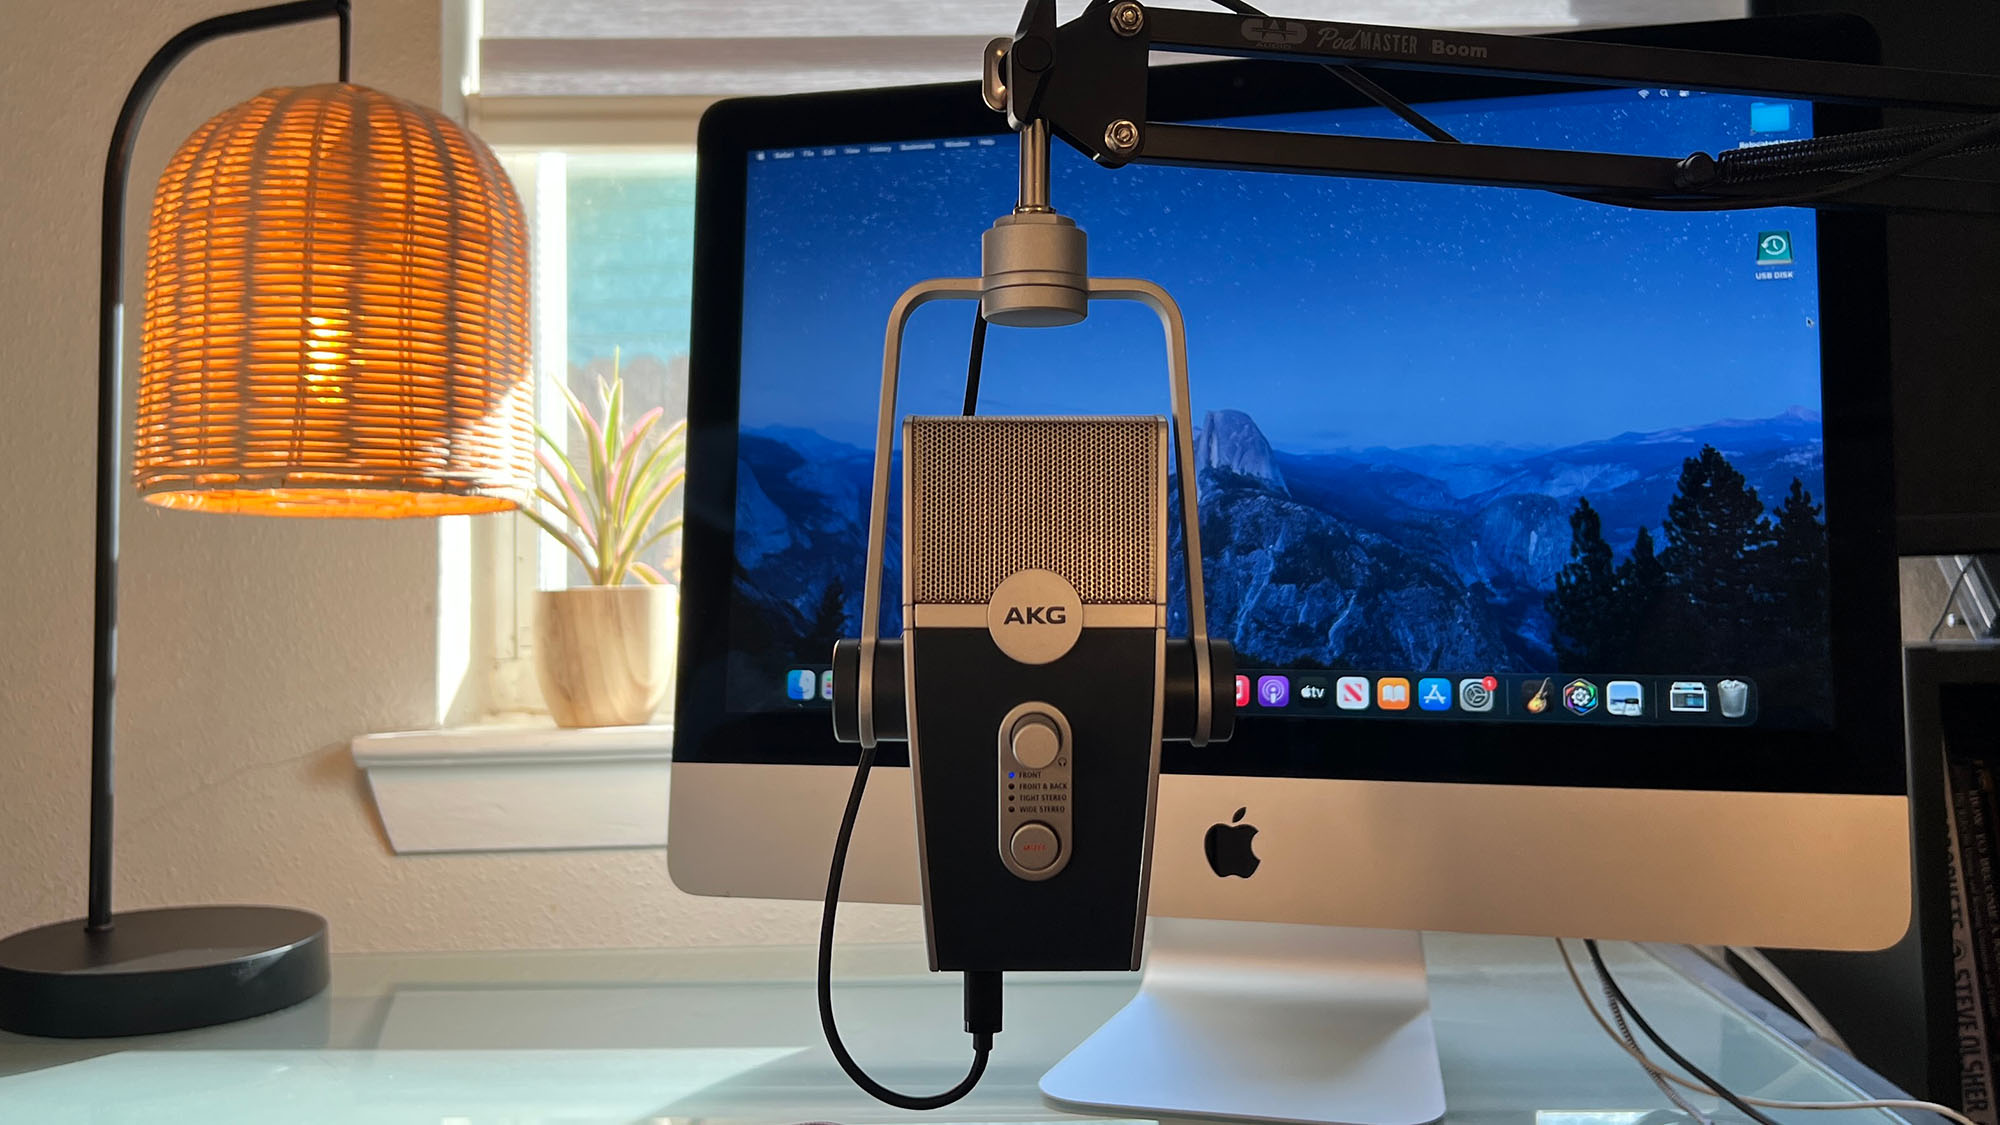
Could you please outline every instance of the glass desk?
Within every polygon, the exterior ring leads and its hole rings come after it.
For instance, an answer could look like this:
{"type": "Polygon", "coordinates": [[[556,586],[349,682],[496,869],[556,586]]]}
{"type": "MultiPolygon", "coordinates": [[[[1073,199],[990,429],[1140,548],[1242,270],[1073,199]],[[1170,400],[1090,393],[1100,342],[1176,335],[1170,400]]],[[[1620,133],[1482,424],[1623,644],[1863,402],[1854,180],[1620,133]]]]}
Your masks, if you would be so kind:
{"type": "MultiPolygon", "coordinates": [[[[1021,975],[1008,981],[1004,1030],[983,1084],[961,1104],[926,1116],[880,1107],[848,1084],[822,1043],[812,993],[812,951],[787,948],[336,957],[330,992],[298,1008],[226,1027],[131,1040],[69,1042],[0,1036],[0,1121],[41,1125],[194,1122],[310,1125],[357,1122],[508,1125],[705,1121],[854,1123],[918,1118],[955,1122],[1077,1119],[1042,1102],[1038,1077],[1133,995],[1137,975],[1021,975]]],[[[1587,1017],[1548,939],[1427,935],[1432,1008],[1453,1124],[1632,1125],[1670,1105],[1587,1017]]],[[[1803,1101],[1893,1095],[1891,1088],[1685,953],[1609,944],[1605,955],[1636,1003],[1679,1050],[1740,1092],[1803,1101]]],[[[957,977],[925,973],[920,947],[850,946],[836,960],[836,1010],[851,1050],[880,1080],[909,1091],[932,1091],[955,1083],[969,1061],[957,977]]],[[[1838,1125],[1897,1120],[1882,1111],[1772,1112],[1780,1121],[1838,1125]]]]}

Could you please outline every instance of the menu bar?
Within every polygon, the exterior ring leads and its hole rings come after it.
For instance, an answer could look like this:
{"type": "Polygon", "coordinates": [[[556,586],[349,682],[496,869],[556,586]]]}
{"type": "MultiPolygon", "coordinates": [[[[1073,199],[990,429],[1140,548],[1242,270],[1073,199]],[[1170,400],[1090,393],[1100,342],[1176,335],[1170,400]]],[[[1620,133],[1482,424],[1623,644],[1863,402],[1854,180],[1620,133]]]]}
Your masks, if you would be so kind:
{"type": "Polygon", "coordinates": [[[932,139],[874,143],[763,149],[751,150],[749,157],[754,162],[819,159],[920,152],[937,152],[961,149],[997,147],[1000,138],[989,136],[964,138],[932,139]]]}

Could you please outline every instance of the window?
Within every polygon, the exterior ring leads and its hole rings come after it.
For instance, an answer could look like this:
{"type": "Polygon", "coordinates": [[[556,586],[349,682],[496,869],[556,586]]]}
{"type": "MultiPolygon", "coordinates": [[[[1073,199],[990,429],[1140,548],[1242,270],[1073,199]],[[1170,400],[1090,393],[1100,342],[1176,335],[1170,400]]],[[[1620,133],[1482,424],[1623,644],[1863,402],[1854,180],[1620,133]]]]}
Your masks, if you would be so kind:
{"type": "MultiPolygon", "coordinates": [[[[538,419],[544,430],[567,444],[572,457],[582,457],[581,435],[556,387],[565,386],[595,412],[599,387],[616,370],[624,385],[626,419],[657,407],[663,411],[662,426],[685,418],[694,200],[694,154],[686,145],[592,150],[501,145],[498,150],[529,214],[535,284],[534,305],[538,419]]],[[[499,545],[511,595],[506,627],[493,630],[499,674],[489,705],[495,711],[539,711],[531,668],[533,591],[587,584],[590,580],[579,561],[525,518],[512,517],[511,543],[499,545]]],[[[674,533],[642,556],[672,582],[679,569],[679,535],[674,533]]],[[[662,523],[681,514],[677,495],[657,519],[662,523]]]]}

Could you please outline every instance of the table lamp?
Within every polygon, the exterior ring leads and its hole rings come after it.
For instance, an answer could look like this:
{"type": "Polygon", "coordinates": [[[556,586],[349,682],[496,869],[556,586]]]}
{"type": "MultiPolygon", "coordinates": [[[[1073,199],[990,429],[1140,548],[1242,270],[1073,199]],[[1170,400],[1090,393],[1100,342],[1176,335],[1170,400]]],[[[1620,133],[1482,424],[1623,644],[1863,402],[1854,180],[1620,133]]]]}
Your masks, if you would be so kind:
{"type": "Polygon", "coordinates": [[[113,750],[121,422],[122,267],[125,185],[138,124],[161,80],[192,47],[231,34],[326,18],[339,20],[339,83],[269,90],[211,119],[179,148],[160,179],[151,216],[133,465],[139,494],[164,508],[281,516],[406,517],[503,511],[529,495],[533,471],[526,234],[521,205],[492,151],[437,112],[349,83],[350,0],[302,0],[215,17],[185,29],[154,54],[123,103],[104,172],[99,316],[93,697],[87,916],[0,939],[0,1028],[27,1034],[79,1037],[143,1034],[216,1024],[277,1010],[316,995],[328,981],[326,922],[307,910],[258,906],[201,906],[112,912],[113,750]]]}

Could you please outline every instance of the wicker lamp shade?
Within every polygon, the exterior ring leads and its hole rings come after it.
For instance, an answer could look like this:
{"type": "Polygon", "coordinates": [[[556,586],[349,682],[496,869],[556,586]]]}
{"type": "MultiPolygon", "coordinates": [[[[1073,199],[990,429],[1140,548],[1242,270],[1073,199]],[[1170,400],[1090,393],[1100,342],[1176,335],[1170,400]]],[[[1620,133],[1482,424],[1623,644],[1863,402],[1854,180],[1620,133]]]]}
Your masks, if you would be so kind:
{"type": "Polygon", "coordinates": [[[437,112],[355,85],[272,89],[211,119],[178,150],[159,181],[151,218],[136,424],[135,477],[144,499],[166,507],[273,515],[401,517],[483,512],[515,507],[533,488],[533,447],[526,227],[518,197],[490,149],[437,112]]]}

